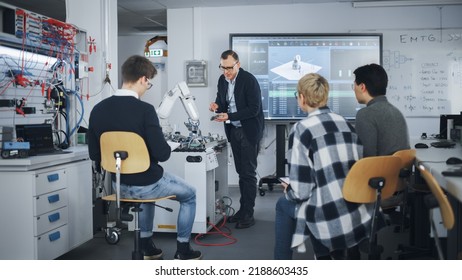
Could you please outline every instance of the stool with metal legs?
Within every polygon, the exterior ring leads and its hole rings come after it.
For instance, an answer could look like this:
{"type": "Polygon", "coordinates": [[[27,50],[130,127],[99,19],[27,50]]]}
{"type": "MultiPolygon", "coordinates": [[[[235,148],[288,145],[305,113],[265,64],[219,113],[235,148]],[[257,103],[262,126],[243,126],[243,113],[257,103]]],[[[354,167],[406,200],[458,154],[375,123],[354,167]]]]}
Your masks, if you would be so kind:
{"type": "MultiPolygon", "coordinates": [[[[166,199],[174,199],[175,195],[171,196],[143,199],[120,198],[120,174],[132,174],[144,172],[150,167],[150,159],[148,150],[144,141],[138,134],[131,132],[117,131],[113,131],[103,133],[100,138],[101,156],[101,165],[103,169],[116,175],[116,193],[102,198],[104,201],[115,201],[117,218],[123,221],[133,221],[133,216],[126,211],[121,211],[121,203],[126,204],[134,213],[135,231],[134,250],[132,253],[132,259],[143,259],[143,255],[140,248],[140,239],[139,214],[142,210],[141,203],[155,203],[158,201],[166,199]]],[[[110,237],[118,241],[118,231],[109,231],[110,237]]],[[[161,207],[171,212],[172,209],[161,207]]]]}

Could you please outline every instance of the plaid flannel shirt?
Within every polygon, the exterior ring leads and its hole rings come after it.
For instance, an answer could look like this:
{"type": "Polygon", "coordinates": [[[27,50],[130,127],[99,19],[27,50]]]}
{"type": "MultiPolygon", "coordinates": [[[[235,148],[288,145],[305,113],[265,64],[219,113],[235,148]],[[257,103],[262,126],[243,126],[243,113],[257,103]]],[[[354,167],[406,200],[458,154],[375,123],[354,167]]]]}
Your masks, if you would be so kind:
{"type": "Polygon", "coordinates": [[[292,248],[296,247],[299,252],[305,252],[304,242],[309,234],[318,240],[331,251],[350,248],[369,236],[372,217],[373,204],[360,204],[350,203],[344,200],[342,192],[344,180],[350,168],[362,155],[362,146],[352,126],[342,117],[331,112],[329,108],[323,107],[311,113],[304,119],[294,125],[289,137],[289,144],[288,157],[290,185],[287,189],[286,198],[297,202],[296,213],[297,220],[296,227],[292,242],[292,248]]]}

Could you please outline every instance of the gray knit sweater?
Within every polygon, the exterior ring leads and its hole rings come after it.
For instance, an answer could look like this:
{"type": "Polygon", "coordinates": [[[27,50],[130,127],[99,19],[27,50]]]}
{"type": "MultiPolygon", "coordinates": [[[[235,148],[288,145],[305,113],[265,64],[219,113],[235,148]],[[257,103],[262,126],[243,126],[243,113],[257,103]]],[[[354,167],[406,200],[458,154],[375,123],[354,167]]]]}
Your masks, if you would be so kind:
{"type": "Polygon", "coordinates": [[[394,106],[388,102],[386,96],[378,96],[373,99],[363,108],[358,111],[355,125],[356,131],[363,145],[364,150],[363,151],[364,157],[386,155],[390,155],[399,150],[410,149],[408,128],[403,114],[394,106]]]}

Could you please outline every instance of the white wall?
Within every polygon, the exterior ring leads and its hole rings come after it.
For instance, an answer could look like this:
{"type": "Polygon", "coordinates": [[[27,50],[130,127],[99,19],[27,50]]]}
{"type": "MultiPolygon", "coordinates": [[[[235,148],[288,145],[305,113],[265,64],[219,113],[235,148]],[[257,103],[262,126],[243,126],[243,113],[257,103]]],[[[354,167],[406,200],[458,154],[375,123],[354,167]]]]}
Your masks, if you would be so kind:
{"type": "Polygon", "coordinates": [[[71,23],[86,31],[88,40],[93,38],[96,45],[96,52],[88,53],[89,57],[89,66],[94,68],[94,71],[89,73],[88,79],[84,80],[82,90],[84,97],[84,121],[81,125],[88,128],[88,120],[91,109],[96,104],[103,99],[111,95],[113,91],[109,84],[104,83],[106,75],[106,64],[110,63],[112,67],[109,72],[109,76],[113,88],[117,89],[118,73],[118,54],[117,35],[118,31],[117,24],[117,5],[116,1],[106,0],[78,0],[80,1],[66,0],[66,12],[67,10],[66,22],[71,23]],[[86,96],[87,94],[91,97],[87,100],[86,96]]]}
{"type": "MultiPolygon", "coordinates": [[[[167,64],[167,88],[173,87],[177,82],[185,79],[184,68],[185,61],[195,59],[206,60],[208,64],[209,78],[207,87],[191,88],[201,114],[201,129],[203,133],[215,133],[224,134],[222,125],[208,120],[211,114],[208,110],[209,103],[214,100],[216,92],[216,83],[221,73],[218,69],[219,59],[221,52],[229,48],[229,33],[335,33],[398,29],[412,29],[448,27],[462,28],[462,6],[446,6],[442,8],[442,26],[440,26],[440,11],[438,7],[363,8],[353,8],[350,3],[332,3],[330,4],[301,4],[229,7],[223,8],[208,8],[172,9],[168,10],[168,48],[169,54],[167,64]]],[[[262,146],[270,148],[262,151],[259,157],[258,174],[262,176],[273,174],[275,170],[275,125],[268,124],[262,146]]],[[[437,133],[439,129],[439,118],[407,118],[411,137],[418,137],[423,131],[428,134],[437,133]]],[[[174,109],[175,115],[171,117],[171,123],[182,124],[187,118],[179,102],[174,109]]],[[[237,184],[237,177],[234,171],[234,166],[230,166],[229,184],[237,184]]],[[[158,106],[160,97],[153,105],[158,106]]],[[[129,48],[128,44],[123,48],[129,48]]],[[[185,128],[182,132],[187,133],[185,128]]]]}
{"type": "MultiPolygon", "coordinates": [[[[118,55],[119,65],[118,71],[120,79],[117,84],[120,87],[122,83],[121,79],[121,67],[125,60],[129,57],[136,54],[139,55],[144,55],[144,49],[147,41],[157,35],[166,35],[164,34],[151,34],[147,35],[123,36],[119,36],[118,41],[119,51],[118,55]]],[[[166,68],[160,67],[156,67],[158,71],[157,75],[152,81],[154,85],[141,99],[152,104],[156,107],[159,105],[161,96],[167,91],[167,72],[166,58],[162,57],[163,58],[149,58],[154,63],[164,64],[166,68]]],[[[151,48],[167,49],[165,42],[159,41],[151,45],[151,48]]]]}
{"type": "MultiPolygon", "coordinates": [[[[90,97],[88,100],[84,98],[84,122],[81,126],[88,127],[88,120],[91,108],[100,101],[112,95],[116,89],[120,88],[122,82],[119,78],[121,65],[130,56],[134,54],[144,55],[144,48],[147,40],[151,39],[154,35],[166,35],[163,34],[128,36],[117,36],[118,31],[117,26],[117,5],[116,1],[106,0],[81,0],[77,1],[71,0],[66,0],[67,12],[67,22],[71,23],[86,31],[88,40],[93,38],[96,45],[96,51],[91,54],[87,51],[89,58],[89,66],[94,68],[94,71],[89,73],[89,77],[85,80],[82,90],[84,96],[88,93],[90,97]],[[106,64],[111,64],[109,75],[111,81],[110,85],[103,82],[106,77],[106,64]],[[82,18],[82,14],[87,15],[82,18]]],[[[166,70],[159,69],[158,74],[153,81],[155,85],[142,99],[157,106],[160,102],[160,96],[157,100],[154,98],[162,95],[167,89],[166,70]]],[[[152,45],[152,47],[161,48],[166,47],[164,42],[160,42],[152,45]]],[[[154,63],[163,62],[164,59],[152,59],[154,63]]]]}

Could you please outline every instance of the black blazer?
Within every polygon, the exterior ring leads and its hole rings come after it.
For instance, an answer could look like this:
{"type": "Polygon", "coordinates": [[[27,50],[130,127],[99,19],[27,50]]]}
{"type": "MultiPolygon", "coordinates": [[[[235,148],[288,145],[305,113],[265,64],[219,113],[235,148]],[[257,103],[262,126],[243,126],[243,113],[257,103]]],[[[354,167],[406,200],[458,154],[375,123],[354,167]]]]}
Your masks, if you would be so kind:
{"type": "MultiPolygon", "coordinates": [[[[237,108],[237,112],[233,113],[228,112],[228,101],[226,97],[228,90],[228,83],[226,80],[224,75],[221,75],[218,82],[216,102],[219,107],[216,113],[227,113],[230,121],[240,121],[245,135],[250,143],[254,144],[258,144],[263,136],[264,124],[264,118],[262,106],[262,100],[260,87],[255,77],[250,73],[241,68],[237,76],[234,91],[234,96],[237,108]]],[[[232,124],[225,123],[224,125],[227,138],[230,139],[230,131],[232,124]]]]}

